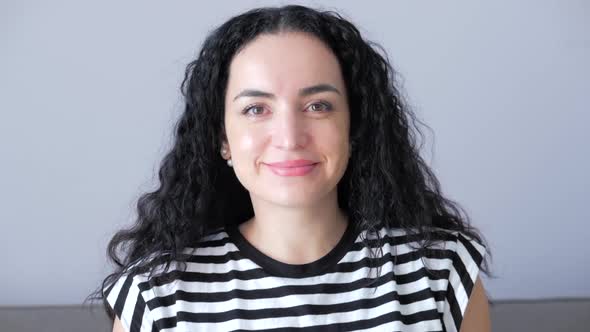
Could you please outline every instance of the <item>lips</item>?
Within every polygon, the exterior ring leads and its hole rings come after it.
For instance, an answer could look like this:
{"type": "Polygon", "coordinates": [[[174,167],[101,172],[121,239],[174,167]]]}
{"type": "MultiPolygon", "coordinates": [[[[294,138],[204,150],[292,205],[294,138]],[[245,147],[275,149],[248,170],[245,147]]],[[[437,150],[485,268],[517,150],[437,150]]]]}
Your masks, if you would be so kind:
{"type": "Polygon", "coordinates": [[[291,160],[272,163],[267,164],[273,173],[280,176],[301,176],[309,173],[315,168],[318,163],[308,160],[298,159],[300,160],[291,160]]]}
{"type": "Polygon", "coordinates": [[[270,166],[275,167],[286,168],[297,167],[308,166],[312,165],[317,163],[316,162],[309,160],[302,159],[299,159],[295,160],[288,160],[272,163],[266,163],[270,166]]]}

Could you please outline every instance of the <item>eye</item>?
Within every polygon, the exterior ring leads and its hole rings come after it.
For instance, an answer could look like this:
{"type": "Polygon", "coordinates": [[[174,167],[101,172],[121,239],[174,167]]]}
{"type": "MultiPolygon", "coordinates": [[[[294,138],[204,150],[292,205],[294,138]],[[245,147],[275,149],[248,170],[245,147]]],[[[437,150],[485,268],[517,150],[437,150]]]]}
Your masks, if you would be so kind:
{"type": "Polygon", "coordinates": [[[255,116],[263,114],[264,110],[264,109],[262,106],[258,105],[253,105],[246,107],[242,112],[242,114],[245,114],[251,116],[255,116]],[[254,110],[254,112],[251,112],[249,111],[254,110]],[[261,112],[256,112],[257,110],[261,112]]]}
{"type": "Polygon", "coordinates": [[[318,113],[324,111],[324,112],[329,111],[333,108],[332,107],[330,103],[324,102],[320,102],[312,104],[307,108],[310,109],[312,113],[318,113]]]}
{"type": "MultiPolygon", "coordinates": [[[[327,112],[332,110],[332,104],[325,102],[319,102],[311,104],[308,108],[311,113],[318,113],[327,112]]],[[[264,111],[264,107],[260,105],[250,105],[243,110],[242,113],[248,116],[258,116],[263,115],[264,111]]]]}

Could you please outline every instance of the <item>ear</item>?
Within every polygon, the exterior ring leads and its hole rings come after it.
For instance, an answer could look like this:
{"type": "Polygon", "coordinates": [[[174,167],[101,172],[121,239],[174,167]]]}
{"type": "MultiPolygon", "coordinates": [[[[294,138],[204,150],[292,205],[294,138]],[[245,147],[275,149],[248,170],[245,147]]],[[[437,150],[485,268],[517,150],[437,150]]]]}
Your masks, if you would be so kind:
{"type": "Polygon", "coordinates": [[[227,160],[231,155],[229,147],[229,145],[226,141],[222,141],[221,143],[221,147],[219,153],[221,154],[222,158],[227,160]]]}
{"type": "Polygon", "coordinates": [[[222,128],[220,133],[219,136],[219,142],[221,142],[221,148],[225,148],[229,150],[229,146],[227,136],[225,132],[225,128],[222,128]]]}

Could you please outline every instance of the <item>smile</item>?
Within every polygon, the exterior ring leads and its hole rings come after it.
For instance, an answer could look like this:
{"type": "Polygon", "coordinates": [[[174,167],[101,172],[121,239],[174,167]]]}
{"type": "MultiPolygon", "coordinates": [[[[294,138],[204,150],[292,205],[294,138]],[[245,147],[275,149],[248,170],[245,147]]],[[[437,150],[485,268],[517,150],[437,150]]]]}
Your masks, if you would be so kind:
{"type": "Polygon", "coordinates": [[[317,165],[317,163],[313,164],[300,166],[290,167],[282,167],[265,164],[271,169],[271,171],[277,175],[282,176],[300,176],[305,175],[311,172],[317,165]]]}

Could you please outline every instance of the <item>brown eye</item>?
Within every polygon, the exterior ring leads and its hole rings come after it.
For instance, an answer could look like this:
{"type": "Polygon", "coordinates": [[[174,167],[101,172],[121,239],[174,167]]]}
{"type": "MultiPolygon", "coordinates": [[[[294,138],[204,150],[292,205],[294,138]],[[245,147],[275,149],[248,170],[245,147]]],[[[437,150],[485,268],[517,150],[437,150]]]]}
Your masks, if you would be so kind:
{"type": "Polygon", "coordinates": [[[309,109],[310,109],[312,113],[316,113],[324,111],[330,111],[332,108],[331,104],[323,102],[319,103],[315,103],[310,105],[309,109]]]}
{"type": "Polygon", "coordinates": [[[242,114],[245,114],[251,116],[255,116],[263,114],[264,110],[264,108],[258,105],[253,105],[255,106],[250,106],[246,108],[242,111],[242,114]],[[254,110],[254,112],[249,112],[252,110],[254,110]],[[258,111],[260,112],[255,112],[258,111]]]}

